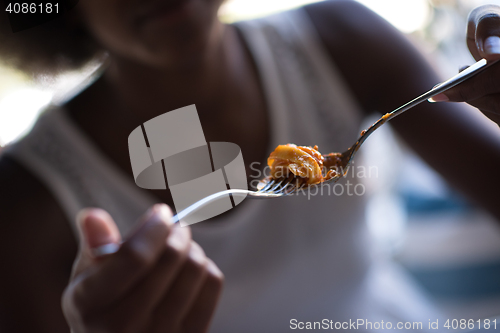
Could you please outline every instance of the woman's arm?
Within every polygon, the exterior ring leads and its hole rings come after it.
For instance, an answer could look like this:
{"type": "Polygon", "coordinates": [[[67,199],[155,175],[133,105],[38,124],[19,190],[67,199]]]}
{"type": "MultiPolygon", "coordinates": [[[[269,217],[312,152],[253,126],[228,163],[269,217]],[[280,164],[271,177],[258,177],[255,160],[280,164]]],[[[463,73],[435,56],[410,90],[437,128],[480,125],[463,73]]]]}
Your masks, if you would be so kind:
{"type": "Polygon", "coordinates": [[[70,332],[65,317],[75,333],[86,332],[207,332],[223,285],[223,275],[214,263],[206,257],[201,247],[191,240],[190,229],[186,227],[174,227],[170,221],[171,213],[159,214],[164,211],[159,206],[149,212],[133,232],[125,238],[117,253],[104,258],[94,258],[91,249],[112,242],[119,242],[120,235],[111,217],[101,210],[88,210],[79,216],[80,251],[76,260],[77,245],[69,224],[55,200],[42,184],[13,160],[4,157],[0,159],[0,260],[2,267],[0,278],[0,332],[40,332],[55,333],[70,332]]]}
{"type": "MultiPolygon", "coordinates": [[[[377,111],[384,113],[388,112],[420,95],[442,80],[414,45],[402,34],[384,20],[355,1],[342,1],[328,1],[308,6],[306,8],[320,34],[333,60],[342,72],[346,81],[366,112],[377,111]]],[[[464,104],[424,103],[390,122],[398,133],[411,147],[454,186],[500,219],[500,206],[496,195],[500,181],[500,132],[474,109],[464,104]]]]}

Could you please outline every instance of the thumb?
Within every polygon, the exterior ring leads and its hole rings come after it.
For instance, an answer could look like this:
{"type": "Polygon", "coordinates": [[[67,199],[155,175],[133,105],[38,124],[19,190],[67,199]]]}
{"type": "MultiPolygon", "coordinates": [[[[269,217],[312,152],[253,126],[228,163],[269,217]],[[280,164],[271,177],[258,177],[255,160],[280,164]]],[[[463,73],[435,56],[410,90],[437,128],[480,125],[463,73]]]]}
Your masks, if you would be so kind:
{"type": "Polygon", "coordinates": [[[73,269],[73,276],[77,275],[98,260],[100,259],[96,257],[95,250],[104,246],[109,247],[118,247],[121,241],[121,235],[115,223],[110,215],[105,210],[94,208],[81,210],[77,216],[77,224],[79,236],[79,241],[80,245],[79,254],[73,269]]]}
{"type": "Polygon", "coordinates": [[[488,61],[492,61],[500,59],[500,37],[496,36],[489,36],[484,40],[483,45],[484,58],[488,60],[488,61]]]}
{"type": "Polygon", "coordinates": [[[491,61],[500,59],[500,6],[494,5],[483,5],[473,10],[469,16],[468,30],[467,33],[468,46],[475,58],[484,58],[491,61]]]}
{"type": "Polygon", "coordinates": [[[479,12],[476,18],[476,43],[481,57],[489,61],[500,59],[500,6],[492,5],[483,6],[484,10],[479,12]]]}

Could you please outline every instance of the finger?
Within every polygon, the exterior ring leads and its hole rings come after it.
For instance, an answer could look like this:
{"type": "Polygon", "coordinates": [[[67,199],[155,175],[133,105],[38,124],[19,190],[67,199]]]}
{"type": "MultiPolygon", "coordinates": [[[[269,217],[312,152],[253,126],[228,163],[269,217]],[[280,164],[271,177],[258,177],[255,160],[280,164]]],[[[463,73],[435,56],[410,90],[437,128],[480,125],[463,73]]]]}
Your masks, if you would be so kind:
{"type": "Polygon", "coordinates": [[[500,126],[500,115],[498,113],[494,113],[486,111],[482,113],[484,114],[484,115],[499,126],[500,126]]]}
{"type": "Polygon", "coordinates": [[[478,61],[482,58],[478,50],[483,47],[478,45],[480,42],[476,40],[476,28],[480,17],[484,15],[488,12],[487,10],[488,5],[484,6],[480,6],[476,8],[469,13],[467,27],[467,45],[471,54],[472,54],[476,61],[478,61]]]}
{"type": "Polygon", "coordinates": [[[203,332],[207,332],[221,294],[223,288],[224,278],[222,273],[212,260],[208,259],[207,270],[208,274],[204,284],[193,306],[184,319],[183,324],[183,332],[188,333],[203,332]]]}
{"type": "Polygon", "coordinates": [[[92,266],[78,277],[80,281],[75,288],[74,292],[75,296],[80,302],[82,306],[90,306],[95,309],[100,307],[104,307],[122,297],[142,278],[150,271],[165,249],[165,242],[172,225],[172,211],[165,205],[156,205],[149,211],[149,216],[145,218],[138,229],[126,240],[122,244],[117,253],[110,255],[107,259],[92,266]]]}
{"type": "MultiPolygon", "coordinates": [[[[484,53],[483,57],[489,61],[494,61],[500,59],[500,37],[496,36],[490,36],[484,39],[483,46],[484,53]]],[[[498,23],[500,26],[500,19],[498,23]]]]}
{"type": "Polygon", "coordinates": [[[448,101],[455,102],[469,102],[487,95],[495,94],[500,92],[500,64],[496,64],[491,67],[462,83],[432,98],[433,101],[438,102],[448,101]]]}
{"type": "Polygon", "coordinates": [[[471,54],[477,62],[483,58],[480,54],[477,46],[475,38],[470,38],[472,39],[467,38],[467,46],[471,54]]]}
{"type": "Polygon", "coordinates": [[[487,116],[491,118],[492,115],[497,115],[497,117],[500,116],[500,94],[496,94],[494,95],[488,95],[470,102],[468,103],[471,105],[477,108],[487,116]]]}
{"type": "Polygon", "coordinates": [[[471,53],[477,61],[482,58],[489,60],[500,59],[500,32],[500,7],[495,5],[485,5],[475,8],[470,14],[468,19],[467,34],[467,44],[471,53]]]}
{"type": "Polygon", "coordinates": [[[151,332],[157,332],[174,331],[179,330],[183,319],[186,315],[197,297],[204,283],[207,273],[206,269],[208,262],[206,257],[201,247],[196,242],[191,242],[188,258],[181,271],[172,285],[169,291],[155,310],[152,319],[151,332]]]}
{"type": "Polygon", "coordinates": [[[98,247],[112,244],[117,246],[121,241],[121,235],[116,225],[110,215],[105,210],[94,208],[81,210],[77,216],[77,227],[79,232],[80,242],[80,247],[79,254],[74,266],[72,277],[78,274],[94,262],[93,249],[98,247]]]}
{"type": "Polygon", "coordinates": [[[473,106],[479,109],[485,116],[495,123],[500,126],[500,110],[499,106],[500,102],[500,94],[495,96],[488,96],[476,100],[472,103],[468,103],[473,106]]]}
{"type": "Polygon", "coordinates": [[[191,233],[189,227],[174,227],[170,233],[167,240],[164,253],[160,256],[154,267],[147,276],[140,281],[116,306],[106,313],[105,326],[107,331],[116,332],[145,332],[145,328],[149,327],[152,322],[152,314],[155,308],[165,295],[177,276],[181,270],[183,263],[186,261],[191,244],[191,233]]]}
{"type": "Polygon", "coordinates": [[[165,250],[150,273],[125,297],[118,307],[113,311],[116,315],[111,315],[118,320],[123,320],[124,317],[129,318],[135,318],[134,322],[145,324],[150,318],[152,312],[156,308],[175,280],[187,258],[191,245],[191,233],[189,227],[174,227],[168,237],[166,243],[165,250]]]}

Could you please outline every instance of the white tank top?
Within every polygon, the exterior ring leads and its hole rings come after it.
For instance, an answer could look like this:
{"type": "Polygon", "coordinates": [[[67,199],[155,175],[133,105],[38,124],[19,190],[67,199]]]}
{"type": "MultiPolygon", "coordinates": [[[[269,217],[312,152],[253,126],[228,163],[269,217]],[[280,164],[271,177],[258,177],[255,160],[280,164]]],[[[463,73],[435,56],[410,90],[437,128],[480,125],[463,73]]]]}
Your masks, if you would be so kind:
{"type": "MultiPolygon", "coordinates": [[[[226,285],[210,332],[224,333],[293,332],[293,319],[303,322],[331,320],[335,323],[361,319],[374,322],[422,321],[424,330],[437,315],[398,268],[370,257],[371,245],[364,219],[364,196],[337,195],[325,191],[322,195],[298,196],[267,200],[250,200],[228,216],[222,215],[192,226],[193,237],[226,275],[226,285]]],[[[296,9],[260,19],[237,23],[256,62],[267,100],[272,130],[270,152],[279,144],[318,145],[323,152],[344,150],[356,140],[361,120],[361,113],[346,84],[322,47],[319,38],[304,9],[296,9]]],[[[73,225],[76,213],[85,206],[102,207],[111,213],[123,234],[127,232],[136,220],[155,200],[136,187],[132,176],[123,174],[120,169],[107,159],[66,115],[62,107],[53,104],[41,117],[31,132],[4,152],[11,155],[42,180],[59,201],[73,225]]],[[[358,180],[350,177],[341,181],[345,189],[346,181],[357,184],[358,180]]]]}

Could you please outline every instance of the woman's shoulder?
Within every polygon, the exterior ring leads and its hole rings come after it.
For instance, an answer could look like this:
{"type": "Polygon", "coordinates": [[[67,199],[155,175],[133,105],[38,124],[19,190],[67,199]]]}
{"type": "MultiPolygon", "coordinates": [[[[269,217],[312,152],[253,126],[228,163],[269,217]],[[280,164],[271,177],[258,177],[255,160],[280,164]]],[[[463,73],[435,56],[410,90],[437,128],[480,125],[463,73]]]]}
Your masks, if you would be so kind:
{"type": "Polygon", "coordinates": [[[390,102],[390,98],[380,98],[392,91],[394,95],[401,96],[403,101],[407,98],[411,98],[415,93],[412,89],[400,84],[410,77],[419,78],[417,84],[424,86],[424,91],[430,77],[434,78],[421,54],[412,42],[393,26],[381,17],[363,5],[353,0],[334,0],[315,3],[303,7],[317,31],[327,51],[340,70],[347,83],[364,109],[368,111],[389,109],[393,106],[390,102]],[[384,85],[379,83],[383,77],[384,85]]]}
{"type": "MultiPolygon", "coordinates": [[[[357,1],[351,0],[333,0],[331,1],[322,1],[306,5],[302,7],[308,14],[314,22],[325,24],[329,27],[335,26],[354,29],[352,30],[342,31],[342,33],[353,32],[363,25],[375,24],[380,23],[380,17],[365,6],[357,1]]],[[[337,32],[334,29],[326,29],[331,33],[337,32]]]]}
{"type": "Polygon", "coordinates": [[[403,35],[390,24],[374,12],[357,1],[351,0],[334,0],[319,2],[307,5],[301,8],[307,13],[327,48],[336,54],[347,54],[351,60],[353,56],[362,58],[367,62],[379,55],[386,55],[387,51],[385,42],[400,43],[404,39],[397,39],[403,35]],[[381,52],[370,53],[370,57],[367,57],[367,51],[377,51],[381,52]]]}

